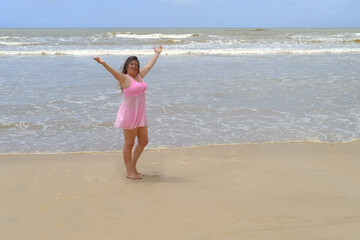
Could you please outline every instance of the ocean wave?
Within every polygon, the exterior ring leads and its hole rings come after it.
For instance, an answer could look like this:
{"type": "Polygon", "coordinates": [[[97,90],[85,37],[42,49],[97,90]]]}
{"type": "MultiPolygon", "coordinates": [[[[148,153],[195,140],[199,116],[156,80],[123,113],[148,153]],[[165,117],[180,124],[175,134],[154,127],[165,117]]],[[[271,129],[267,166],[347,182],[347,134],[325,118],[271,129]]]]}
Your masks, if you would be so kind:
{"type": "Polygon", "coordinates": [[[64,99],[61,101],[69,103],[73,103],[81,105],[88,103],[88,101],[80,101],[70,100],[64,99]]]}
{"type": "Polygon", "coordinates": [[[167,39],[160,42],[163,44],[171,45],[174,44],[179,44],[184,43],[184,40],[180,39],[167,39]]]}
{"type": "Polygon", "coordinates": [[[334,44],[355,43],[360,43],[360,40],[356,34],[350,34],[352,35],[347,34],[343,34],[341,35],[287,35],[282,38],[286,39],[290,39],[289,44],[293,41],[296,43],[303,43],[308,44],[317,43],[334,44]]]}
{"type": "MultiPolygon", "coordinates": [[[[164,49],[162,54],[165,55],[175,56],[188,55],[230,55],[234,56],[239,55],[263,55],[286,54],[296,54],[300,55],[315,54],[330,54],[353,53],[360,53],[360,48],[341,48],[319,49],[258,49],[253,49],[164,49]]],[[[117,55],[125,56],[130,55],[150,55],[154,54],[153,50],[134,49],[114,50],[85,50],[54,50],[20,51],[0,51],[0,55],[23,55],[27,56],[40,55],[62,55],[85,56],[117,55]]]]}
{"type": "Polygon", "coordinates": [[[318,39],[300,40],[296,40],[293,42],[300,44],[324,44],[328,43],[333,44],[347,44],[360,43],[360,39],[348,39],[344,40],[340,39],[327,39],[323,38],[325,39],[318,39]]]}
{"type": "Polygon", "coordinates": [[[0,45],[15,46],[30,45],[36,45],[39,43],[33,42],[8,42],[0,41],[0,45]]]}
{"type": "Polygon", "coordinates": [[[360,43],[360,39],[353,39],[349,40],[344,40],[341,42],[346,43],[360,43]]]}
{"type": "Polygon", "coordinates": [[[21,121],[16,121],[14,122],[0,122],[0,129],[3,128],[13,128],[20,129],[24,130],[34,128],[43,128],[39,125],[27,122],[21,121]]]}
{"type": "Polygon", "coordinates": [[[113,33],[108,33],[108,36],[116,37],[120,38],[124,38],[143,39],[182,39],[199,36],[199,34],[171,34],[151,33],[143,33],[141,34],[129,32],[121,33],[111,32],[113,33]]]}

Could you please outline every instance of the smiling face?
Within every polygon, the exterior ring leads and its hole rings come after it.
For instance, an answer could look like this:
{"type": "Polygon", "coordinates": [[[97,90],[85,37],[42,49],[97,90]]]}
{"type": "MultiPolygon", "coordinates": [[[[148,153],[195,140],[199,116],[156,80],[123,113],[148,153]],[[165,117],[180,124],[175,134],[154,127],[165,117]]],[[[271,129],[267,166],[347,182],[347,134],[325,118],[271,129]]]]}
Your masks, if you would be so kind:
{"type": "Polygon", "coordinates": [[[131,75],[132,77],[136,77],[139,72],[140,66],[140,64],[138,58],[135,56],[131,56],[129,57],[128,57],[123,65],[122,69],[122,73],[131,75]]]}
{"type": "Polygon", "coordinates": [[[137,75],[139,72],[139,63],[138,61],[134,59],[134,60],[131,61],[127,66],[126,71],[127,69],[127,74],[132,75],[137,75]]]}

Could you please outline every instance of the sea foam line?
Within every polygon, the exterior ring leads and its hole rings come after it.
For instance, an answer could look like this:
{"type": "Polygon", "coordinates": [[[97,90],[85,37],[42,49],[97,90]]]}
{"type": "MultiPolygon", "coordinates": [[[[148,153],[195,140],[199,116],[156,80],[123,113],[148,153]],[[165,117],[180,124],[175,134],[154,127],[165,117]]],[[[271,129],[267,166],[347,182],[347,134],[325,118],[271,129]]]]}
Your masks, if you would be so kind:
{"type": "Polygon", "coordinates": [[[183,39],[196,36],[199,36],[199,34],[163,34],[159,33],[145,34],[137,34],[129,32],[125,33],[109,33],[108,36],[115,36],[119,38],[124,38],[143,39],[170,39],[168,38],[175,39],[183,39]]]}
{"type": "MultiPolygon", "coordinates": [[[[163,55],[169,55],[173,56],[182,55],[230,55],[234,56],[239,55],[264,55],[287,54],[303,55],[312,54],[330,54],[353,53],[360,53],[360,48],[336,48],[332,49],[163,49],[163,55]]],[[[0,51],[0,55],[27,55],[31,56],[36,55],[64,55],[87,56],[110,55],[150,55],[154,54],[153,50],[126,49],[124,50],[47,50],[25,51],[0,51]]]]}
{"type": "Polygon", "coordinates": [[[8,42],[0,41],[0,45],[14,46],[25,45],[36,45],[39,43],[33,42],[8,42]]]}

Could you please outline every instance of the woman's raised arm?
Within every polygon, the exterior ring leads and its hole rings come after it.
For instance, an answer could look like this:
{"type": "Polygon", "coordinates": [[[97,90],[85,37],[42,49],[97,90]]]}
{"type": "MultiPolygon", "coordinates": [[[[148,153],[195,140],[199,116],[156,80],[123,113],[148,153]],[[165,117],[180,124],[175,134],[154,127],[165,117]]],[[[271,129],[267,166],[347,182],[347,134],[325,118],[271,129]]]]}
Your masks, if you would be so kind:
{"type": "Polygon", "coordinates": [[[144,78],[147,74],[152,68],[156,62],[162,50],[162,46],[160,45],[159,45],[155,48],[154,46],[154,50],[155,54],[148,62],[140,71],[139,73],[142,78],[144,78]]]}
{"type": "Polygon", "coordinates": [[[105,61],[98,57],[94,58],[93,59],[104,66],[106,70],[110,72],[122,85],[125,81],[126,77],[125,77],[126,75],[118,71],[117,71],[105,62],[105,61]]]}

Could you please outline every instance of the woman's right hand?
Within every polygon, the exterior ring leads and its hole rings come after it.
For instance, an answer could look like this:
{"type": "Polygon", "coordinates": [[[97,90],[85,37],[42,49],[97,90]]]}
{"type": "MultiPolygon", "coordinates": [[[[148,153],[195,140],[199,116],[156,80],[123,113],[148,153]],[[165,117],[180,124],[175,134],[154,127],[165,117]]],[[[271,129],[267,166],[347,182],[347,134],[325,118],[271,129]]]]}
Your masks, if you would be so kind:
{"type": "Polygon", "coordinates": [[[94,60],[101,64],[105,64],[105,61],[98,57],[96,57],[92,59],[94,59],[94,60]]]}

